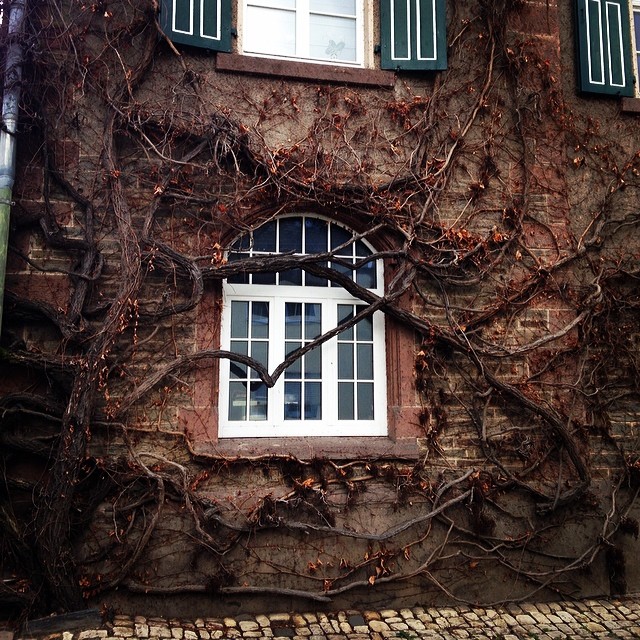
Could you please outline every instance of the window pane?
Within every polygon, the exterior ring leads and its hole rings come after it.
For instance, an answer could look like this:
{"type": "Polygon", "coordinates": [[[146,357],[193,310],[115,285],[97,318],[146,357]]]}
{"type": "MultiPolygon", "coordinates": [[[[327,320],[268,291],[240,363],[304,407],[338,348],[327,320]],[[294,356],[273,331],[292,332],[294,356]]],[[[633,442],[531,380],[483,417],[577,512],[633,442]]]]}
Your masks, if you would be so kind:
{"type": "Polygon", "coordinates": [[[301,382],[287,382],[285,385],[285,399],[284,414],[285,420],[297,420],[301,419],[301,407],[302,403],[301,396],[301,382]]]}
{"type": "Polygon", "coordinates": [[[270,252],[272,253],[276,251],[276,223],[272,221],[265,224],[253,231],[253,251],[270,252]]]}
{"type": "Polygon", "coordinates": [[[371,289],[376,288],[376,267],[375,262],[370,262],[358,269],[356,273],[356,281],[360,286],[371,289]]]}
{"type": "MultiPolygon", "coordinates": [[[[246,379],[247,375],[247,366],[243,364],[230,360],[230,374],[231,378],[237,378],[246,379]]],[[[230,346],[230,351],[243,355],[248,355],[248,341],[231,341],[230,346]]]]}
{"type": "Polygon", "coordinates": [[[354,379],[353,346],[350,342],[346,344],[342,343],[338,343],[338,379],[354,379]]]}
{"type": "Polygon", "coordinates": [[[302,339],[302,303],[295,303],[287,302],[285,305],[285,339],[302,339]]]}
{"type": "MultiPolygon", "coordinates": [[[[352,240],[352,234],[343,228],[337,225],[331,225],[331,249],[334,250],[338,247],[352,240]]],[[[348,255],[352,254],[351,248],[341,249],[341,253],[342,255],[346,250],[348,255]]]]}
{"type": "Polygon", "coordinates": [[[251,324],[252,338],[269,338],[269,302],[252,302],[252,322],[251,324]]]}
{"type": "Polygon", "coordinates": [[[354,389],[352,383],[338,383],[338,419],[343,420],[352,420],[354,417],[354,389]]]}
{"type": "MultiPolygon", "coordinates": [[[[252,342],[251,357],[266,367],[268,366],[268,342],[264,341],[259,342],[252,342]]],[[[252,370],[252,376],[253,378],[257,377],[257,373],[252,370]]]]}
{"type": "Polygon", "coordinates": [[[283,285],[296,286],[302,286],[302,272],[299,268],[294,270],[285,271],[280,273],[279,284],[283,285]]]}
{"type": "Polygon", "coordinates": [[[310,0],[310,10],[313,12],[320,12],[336,14],[351,15],[355,15],[356,7],[356,0],[310,0]]]}
{"type": "Polygon", "coordinates": [[[309,352],[304,356],[305,374],[305,379],[320,379],[322,371],[322,351],[320,347],[318,347],[309,352]]]}
{"type": "Polygon", "coordinates": [[[302,218],[298,217],[292,218],[284,218],[280,220],[279,241],[279,249],[281,253],[293,252],[296,253],[302,253],[302,218]]]}
{"type": "MultiPolygon", "coordinates": [[[[330,266],[331,268],[340,273],[345,275],[351,279],[353,279],[353,270],[338,263],[332,262],[330,266]]],[[[332,282],[332,286],[337,287],[342,286],[336,282],[332,282]]]]}
{"type": "MultiPolygon", "coordinates": [[[[245,284],[249,284],[249,274],[245,272],[228,277],[228,283],[245,284]]],[[[230,251],[228,255],[228,262],[231,263],[242,260],[247,259],[250,255],[247,253],[242,253],[230,251]]]]}
{"type": "Polygon", "coordinates": [[[258,284],[271,285],[276,284],[276,274],[272,272],[263,272],[261,273],[256,273],[252,274],[252,284],[258,284]]]}
{"type": "Polygon", "coordinates": [[[372,254],[372,252],[362,241],[358,240],[355,245],[356,255],[359,257],[366,257],[372,254]]]}
{"type": "MultiPolygon", "coordinates": [[[[353,305],[338,305],[338,325],[339,325],[352,319],[354,314],[354,309],[353,305]]],[[[338,337],[339,340],[353,340],[353,327],[352,327],[340,333],[338,337]]]]}
{"type": "MultiPolygon", "coordinates": [[[[327,279],[319,277],[307,272],[305,275],[305,285],[308,286],[321,287],[325,287],[329,285],[327,279]]],[[[321,262],[322,266],[327,266],[327,263],[322,263],[321,262]]]]}
{"type": "Polygon", "coordinates": [[[305,306],[305,340],[313,340],[321,335],[321,304],[313,303],[307,303],[305,306]]]}
{"type": "Polygon", "coordinates": [[[241,421],[246,420],[246,394],[247,390],[246,386],[246,382],[231,382],[229,385],[229,421],[241,421]]]}
{"type": "MultiPolygon", "coordinates": [[[[298,358],[295,362],[290,365],[285,371],[285,379],[290,379],[292,378],[297,379],[301,379],[301,358],[298,358]]],[[[288,356],[297,349],[298,349],[303,345],[299,342],[286,342],[286,357],[288,356]]]]}
{"type": "Polygon", "coordinates": [[[231,312],[231,338],[248,338],[248,325],[249,303],[241,301],[232,301],[231,312]]]}
{"type": "Polygon", "coordinates": [[[232,361],[230,361],[230,378],[235,379],[246,379],[247,375],[247,369],[246,365],[232,361]]]}
{"type": "Polygon", "coordinates": [[[322,418],[321,403],[321,383],[314,382],[316,383],[305,383],[305,417],[306,420],[319,420],[322,418]]]}
{"type": "Polygon", "coordinates": [[[310,57],[318,59],[325,59],[349,61],[356,61],[357,57],[356,38],[356,20],[352,18],[341,18],[315,14],[311,14],[310,19],[310,57]]]}
{"type": "Polygon", "coordinates": [[[373,403],[374,396],[373,395],[373,383],[357,383],[358,395],[358,414],[357,418],[360,420],[371,420],[374,418],[373,403]]]}
{"type": "Polygon", "coordinates": [[[267,420],[267,388],[265,384],[261,382],[252,382],[250,386],[250,394],[249,417],[250,420],[267,420]]]}
{"type": "Polygon", "coordinates": [[[328,239],[328,226],[326,221],[314,218],[305,218],[305,254],[323,253],[327,251],[328,239]]]}
{"type": "MultiPolygon", "coordinates": [[[[356,279],[357,283],[366,288],[376,288],[376,265],[374,261],[366,264],[357,271],[356,279]]],[[[372,255],[372,251],[361,241],[357,241],[355,247],[356,254],[357,258],[363,258],[372,255]]]]}
{"type": "Polygon", "coordinates": [[[373,345],[369,344],[357,344],[357,378],[361,380],[373,380],[373,345]]]}
{"type": "Polygon", "coordinates": [[[251,247],[251,236],[248,232],[236,240],[232,245],[233,251],[248,251],[251,247]]]}
{"type": "Polygon", "coordinates": [[[289,56],[296,56],[295,24],[295,12],[276,9],[272,9],[248,6],[246,13],[244,36],[244,50],[250,52],[289,56]]]}
{"type": "Polygon", "coordinates": [[[358,322],[356,326],[357,338],[358,341],[369,341],[373,340],[373,323],[372,316],[369,316],[358,322]]]}

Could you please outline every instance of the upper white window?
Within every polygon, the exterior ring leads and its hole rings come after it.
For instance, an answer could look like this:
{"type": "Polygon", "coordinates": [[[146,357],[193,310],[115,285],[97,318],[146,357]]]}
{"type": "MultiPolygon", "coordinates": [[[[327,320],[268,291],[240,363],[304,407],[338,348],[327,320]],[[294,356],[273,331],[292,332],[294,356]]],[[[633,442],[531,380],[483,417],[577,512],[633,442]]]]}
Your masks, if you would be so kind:
{"type": "MultiPolygon", "coordinates": [[[[351,322],[357,314],[367,310],[368,305],[326,279],[299,269],[289,271],[248,273],[228,279],[223,286],[222,343],[224,349],[255,359],[271,372],[290,355],[343,323],[345,329],[297,358],[284,372],[273,388],[267,388],[255,371],[243,363],[225,359],[220,364],[219,437],[368,436],[387,435],[384,315],[380,312],[364,316],[358,323],[351,322]]],[[[236,241],[229,253],[229,261],[285,253],[300,255],[332,253],[332,259],[325,264],[379,295],[383,292],[382,260],[366,260],[373,252],[371,247],[340,225],[316,216],[303,215],[277,218],[236,241]]]]}
{"type": "Polygon", "coordinates": [[[364,65],[364,33],[363,0],[243,0],[243,13],[241,23],[242,52],[247,54],[359,66],[364,65]]]}
{"type": "Polygon", "coordinates": [[[237,8],[239,51],[248,55],[355,67],[374,66],[374,42],[380,42],[380,65],[382,69],[423,71],[445,69],[447,64],[446,21],[446,0],[380,0],[380,31],[377,37],[373,35],[372,3],[361,0],[236,0],[159,0],[160,24],[165,34],[175,42],[221,52],[232,52],[232,6],[237,8]]]}

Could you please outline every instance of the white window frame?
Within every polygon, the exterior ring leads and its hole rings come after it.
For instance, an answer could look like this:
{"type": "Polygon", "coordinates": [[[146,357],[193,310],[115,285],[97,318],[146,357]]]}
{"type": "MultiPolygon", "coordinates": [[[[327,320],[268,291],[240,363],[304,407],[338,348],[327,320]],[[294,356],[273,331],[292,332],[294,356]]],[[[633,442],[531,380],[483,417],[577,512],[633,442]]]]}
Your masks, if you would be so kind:
{"type": "MultiPolygon", "coordinates": [[[[338,420],[337,335],[321,345],[322,353],[322,419],[284,419],[285,403],[284,393],[285,375],[281,376],[274,387],[268,390],[268,420],[229,420],[230,361],[225,358],[220,361],[219,395],[219,415],[218,438],[229,438],[332,436],[388,436],[385,328],[384,314],[379,310],[373,314],[373,352],[374,416],[372,420],[338,420]]],[[[233,301],[261,301],[269,303],[268,369],[271,373],[285,358],[284,307],[287,302],[320,304],[322,311],[321,332],[325,333],[337,325],[338,304],[368,305],[339,287],[298,286],[284,285],[240,284],[223,281],[223,308],[221,320],[221,340],[223,349],[229,349],[231,342],[231,307],[233,301]]],[[[378,295],[383,295],[384,287],[382,260],[376,260],[376,288],[369,290],[378,295]]],[[[331,222],[321,216],[299,214],[295,217],[310,217],[331,222]]]]}
{"type": "MultiPolygon", "coordinates": [[[[278,0],[243,0],[238,3],[239,43],[240,50],[243,55],[265,58],[272,58],[313,63],[352,67],[361,67],[370,66],[371,60],[369,60],[366,53],[372,49],[371,42],[371,10],[365,11],[365,0],[356,0],[356,11],[355,15],[356,25],[356,60],[350,61],[329,58],[312,58],[309,51],[309,17],[311,13],[309,0],[296,0],[296,9],[282,9],[282,11],[296,11],[296,53],[293,57],[274,53],[256,52],[247,40],[247,33],[246,22],[248,18],[248,5],[259,5],[268,8],[280,8],[278,0]]],[[[328,13],[326,15],[342,15],[328,13]]]]}

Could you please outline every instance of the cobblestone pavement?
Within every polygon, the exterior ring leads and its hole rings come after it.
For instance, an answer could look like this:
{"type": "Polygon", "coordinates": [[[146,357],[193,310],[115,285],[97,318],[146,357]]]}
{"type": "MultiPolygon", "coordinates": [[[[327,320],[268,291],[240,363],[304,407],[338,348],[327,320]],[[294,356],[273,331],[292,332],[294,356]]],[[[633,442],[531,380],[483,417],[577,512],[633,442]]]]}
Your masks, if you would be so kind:
{"type": "MultiPolygon", "coordinates": [[[[33,638],[40,640],[134,640],[138,639],[207,640],[269,638],[285,640],[383,640],[387,638],[400,638],[407,640],[425,638],[491,640],[604,638],[612,640],[626,638],[640,638],[640,596],[615,600],[584,600],[572,602],[510,605],[492,608],[468,607],[416,607],[397,610],[362,611],[343,611],[332,613],[241,615],[234,618],[167,619],[161,618],[116,616],[111,622],[95,624],[92,628],[35,635],[30,633],[16,634],[14,640],[33,638]]],[[[12,634],[0,632],[0,640],[9,640],[12,634]]]]}

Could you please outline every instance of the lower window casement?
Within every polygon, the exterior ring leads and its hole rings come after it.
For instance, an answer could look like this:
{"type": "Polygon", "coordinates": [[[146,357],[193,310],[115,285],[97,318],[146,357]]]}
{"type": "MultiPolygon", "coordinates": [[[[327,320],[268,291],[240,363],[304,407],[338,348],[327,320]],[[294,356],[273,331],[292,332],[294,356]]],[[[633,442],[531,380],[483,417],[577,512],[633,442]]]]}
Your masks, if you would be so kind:
{"type": "MultiPolygon", "coordinates": [[[[225,359],[221,364],[220,413],[219,437],[367,436],[386,435],[386,400],[383,314],[378,312],[361,320],[298,358],[285,370],[273,388],[269,389],[254,370],[245,364],[225,359]]],[[[245,298],[228,297],[224,305],[226,315],[223,319],[223,343],[228,344],[230,351],[253,358],[271,371],[291,354],[334,327],[350,321],[366,305],[346,299],[321,297],[317,299],[296,300],[285,296],[245,298]]],[[[328,289],[333,293],[344,290],[328,289]]]]}

